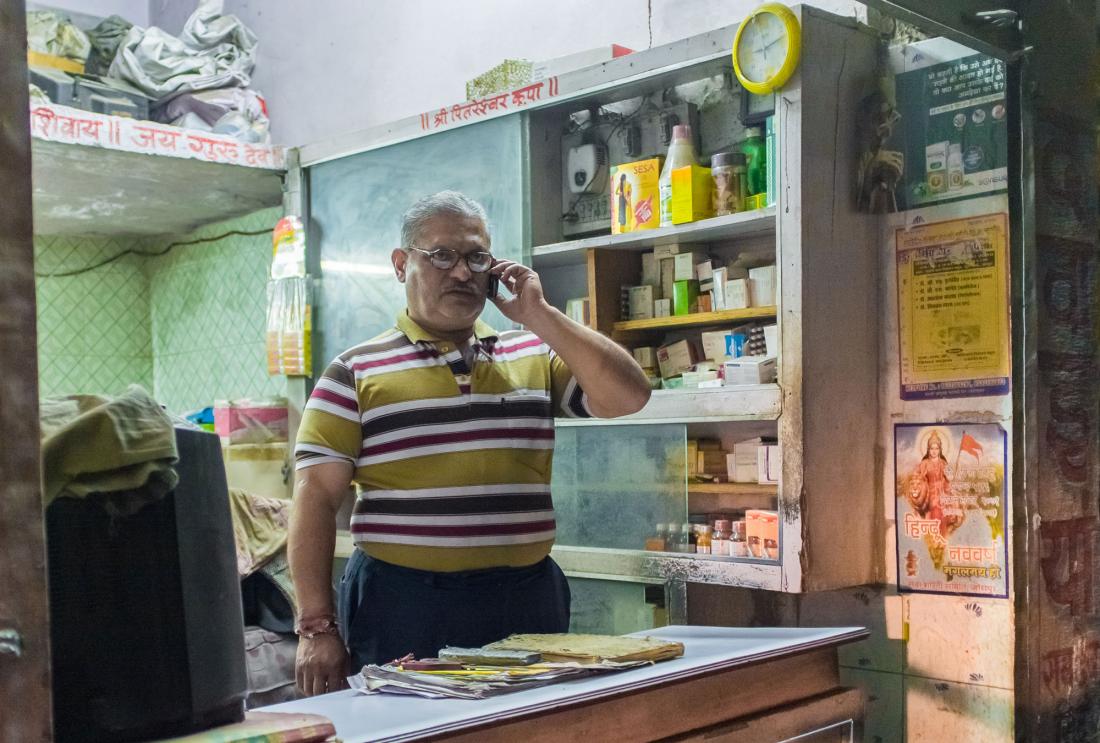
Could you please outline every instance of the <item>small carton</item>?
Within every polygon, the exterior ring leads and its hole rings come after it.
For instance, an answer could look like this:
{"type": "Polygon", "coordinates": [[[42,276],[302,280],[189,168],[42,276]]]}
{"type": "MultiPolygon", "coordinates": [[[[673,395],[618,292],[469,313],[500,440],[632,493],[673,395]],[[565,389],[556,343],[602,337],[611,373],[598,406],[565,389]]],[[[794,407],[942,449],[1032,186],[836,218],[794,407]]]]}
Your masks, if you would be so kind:
{"type": "Polygon", "coordinates": [[[612,234],[622,234],[630,232],[658,228],[660,223],[659,206],[659,186],[658,182],[663,158],[650,159],[613,166],[610,171],[610,207],[612,234]]]}
{"type": "Polygon", "coordinates": [[[672,296],[673,300],[672,307],[674,316],[678,316],[692,314],[696,309],[696,301],[698,297],[698,281],[693,279],[687,280],[675,281],[672,296]]]}
{"type": "Polygon", "coordinates": [[[778,484],[781,464],[779,445],[761,445],[757,450],[757,482],[763,484],[778,484]]]}
{"type": "Polygon", "coordinates": [[[590,322],[590,304],[588,298],[567,299],[566,308],[566,314],[569,318],[582,325],[588,326],[590,322]]]}
{"type": "Polygon", "coordinates": [[[686,371],[690,371],[697,360],[693,346],[686,340],[681,340],[659,348],[657,352],[657,357],[660,373],[663,379],[667,379],[680,375],[686,371]]]}
{"type": "Polygon", "coordinates": [[[761,437],[734,443],[733,452],[727,455],[727,474],[731,482],[752,483],[757,482],[758,471],[757,452],[763,445],[761,437]]]}
{"type": "Polygon", "coordinates": [[[654,316],[658,318],[671,316],[672,305],[672,301],[669,297],[655,300],[654,305],[654,316]]]}
{"type": "Polygon", "coordinates": [[[767,384],[774,382],[776,378],[776,359],[772,357],[756,356],[744,356],[723,362],[725,385],[744,385],[767,384]]]}
{"type": "Polygon", "coordinates": [[[777,357],[779,354],[779,342],[777,325],[774,323],[763,327],[763,333],[765,340],[765,352],[767,356],[777,357]]]}
{"type": "Polygon", "coordinates": [[[775,265],[771,265],[749,269],[749,283],[752,302],[751,306],[770,306],[776,304],[776,284],[777,274],[775,265]]]}
{"type": "Polygon", "coordinates": [[[713,183],[710,169],[696,165],[690,165],[672,170],[671,179],[671,215],[673,224],[680,224],[708,218],[714,215],[711,192],[713,183]]]}
{"type": "Polygon", "coordinates": [[[745,309],[749,307],[751,298],[748,281],[743,278],[728,279],[724,285],[725,309],[745,309]]]}
{"type": "Polygon", "coordinates": [[[701,333],[702,346],[704,358],[720,363],[727,359],[727,340],[726,336],[733,332],[732,330],[718,330],[716,331],[706,331],[701,333]]]}
{"type": "Polygon", "coordinates": [[[688,252],[678,254],[673,256],[674,266],[674,280],[677,281],[696,279],[695,266],[696,257],[695,253],[688,252]]]}
{"type": "Polygon", "coordinates": [[[657,258],[659,278],[660,298],[664,298],[671,299],[673,295],[673,290],[675,282],[675,265],[673,256],[657,258]]]}
{"type": "Polygon", "coordinates": [[[657,349],[653,347],[640,347],[633,349],[633,356],[640,366],[645,370],[655,370],[658,368],[657,357],[657,349]]]}
{"type": "Polygon", "coordinates": [[[720,311],[728,309],[725,291],[725,286],[728,279],[728,268],[713,268],[711,280],[713,284],[713,310],[720,311]]]}
{"type": "Polygon", "coordinates": [[[779,556],[778,541],[778,514],[774,511],[750,509],[746,511],[745,520],[746,542],[750,556],[764,559],[777,560],[779,556]]]}
{"type": "Polygon", "coordinates": [[[696,262],[702,260],[705,252],[699,244],[691,243],[683,243],[673,242],[654,246],[654,254],[657,259],[669,258],[682,253],[696,253],[696,262]]]}
{"type": "Polygon", "coordinates": [[[712,294],[710,291],[701,291],[697,299],[696,311],[700,313],[708,313],[713,311],[712,294]]]}
{"type": "Polygon", "coordinates": [[[715,269],[712,260],[705,260],[695,265],[695,276],[700,282],[713,281],[713,275],[715,269]]]}
{"type": "Polygon", "coordinates": [[[649,319],[653,318],[654,300],[654,287],[648,285],[629,287],[629,320],[636,320],[649,319]]]}
{"type": "Polygon", "coordinates": [[[653,252],[642,253],[641,260],[641,284],[660,288],[660,271],[659,264],[653,252]]]}

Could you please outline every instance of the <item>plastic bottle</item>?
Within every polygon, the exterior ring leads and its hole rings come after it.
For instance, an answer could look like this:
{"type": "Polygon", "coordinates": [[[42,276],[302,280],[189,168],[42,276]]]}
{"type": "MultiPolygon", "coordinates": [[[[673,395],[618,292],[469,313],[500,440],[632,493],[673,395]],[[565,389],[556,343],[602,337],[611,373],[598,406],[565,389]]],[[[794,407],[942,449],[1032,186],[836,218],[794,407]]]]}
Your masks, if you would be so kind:
{"type": "Polygon", "coordinates": [[[712,192],[712,199],[715,215],[721,216],[743,211],[746,183],[746,159],[743,153],[721,152],[713,155],[711,159],[711,168],[714,185],[712,192]]]}
{"type": "Polygon", "coordinates": [[[740,145],[741,151],[745,154],[747,162],[747,181],[748,195],[766,193],[767,184],[766,143],[762,130],[758,127],[751,127],[746,129],[746,137],[740,145]]]}
{"type": "Polygon", "coordinates": [[[696,552],[699,554],[711,554],[712,546],[712,542],[711,527],[707,525],[700,525],[696,539],[696,552]]]}
{"type": "Polygon", "coordinates": [[[676,551],[686,553],[695,551],[695,546],[692,540],[693,533],[692,524],[684,522],[681,526],[681,532],[676,551]]]}
{"type": "Polygon", "coordinates": [[[716,555],[729,556],[729,544],[731,525],[730,520],[720,519],[714,522],[714,527],[711,539],[711,553],[716,555]]]}
{"type": "Polygon", "coordinates": [[[948,177],[947,184],[948,190],[958,190],[963,188],[965,177],[961,145],[957,143],[951,143],[948,149],[947,167],[948,177]]]}
{"type": "Polygon", "coordinates": [[[667,156],[659,178],[660,210],[660,227],[672,226],[671,207],[672,194],[671,177],[672,171],[678,168],[698,164],[692,138],[691,126],[687,125],[675,125],[667,156]]]}
{"type": "Polygon", "coordinates": [[[655,530],[654,535],[647,538],[645,542],[645,549],[649,551],[665,551],[667,548],[666,526],[662,523],[657,523],[655,530]]]}

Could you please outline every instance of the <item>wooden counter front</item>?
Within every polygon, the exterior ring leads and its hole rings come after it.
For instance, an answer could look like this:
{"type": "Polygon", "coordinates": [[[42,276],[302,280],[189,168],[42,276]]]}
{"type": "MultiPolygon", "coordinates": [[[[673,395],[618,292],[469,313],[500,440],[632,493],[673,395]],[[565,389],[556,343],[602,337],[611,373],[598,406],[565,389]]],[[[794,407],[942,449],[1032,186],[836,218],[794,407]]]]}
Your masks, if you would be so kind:
{"type": "MultiPolygon", "coordinates": [[[[684,657],[642,668],[517,692],[482,700],[429,699],[386,694],[365,695],[347,690],[265,708],[272,712],[306,712],[324,715],[334,722],[339,739],[346,742],[426,740],[543,743],[567,741],[635,741],[669,739],[687,741],[779,741],[850,720],[857,724],[863,712],[859,692],[840,688],[836,647],[868,636],[863,628],[732,628],[672,626],[643,633],[685,644],[684,657]]],[[[828,740],[845,740],[832,732],[828,740]]]]}

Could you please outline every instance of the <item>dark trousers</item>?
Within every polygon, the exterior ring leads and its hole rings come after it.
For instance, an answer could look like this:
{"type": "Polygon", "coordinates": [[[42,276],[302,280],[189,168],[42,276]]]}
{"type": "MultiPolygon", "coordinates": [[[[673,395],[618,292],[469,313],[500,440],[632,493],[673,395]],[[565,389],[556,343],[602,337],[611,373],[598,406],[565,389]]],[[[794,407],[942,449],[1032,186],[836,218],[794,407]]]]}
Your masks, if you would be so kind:
{"type": "Polygon", "coordinates": [[[445,646],[478,647],[516,633],[555,633],[569,631],[570,591],[564,574],[549,557],[532,566],[521,568],[502,568],[452,573],[425,572],[374,560],[358,549],[349,560],[339,590],[339,621],[351,658],[351,671],[356,674],[364,665],[385,663],[411,652],[418,658],[433,657],[445,646]]]}

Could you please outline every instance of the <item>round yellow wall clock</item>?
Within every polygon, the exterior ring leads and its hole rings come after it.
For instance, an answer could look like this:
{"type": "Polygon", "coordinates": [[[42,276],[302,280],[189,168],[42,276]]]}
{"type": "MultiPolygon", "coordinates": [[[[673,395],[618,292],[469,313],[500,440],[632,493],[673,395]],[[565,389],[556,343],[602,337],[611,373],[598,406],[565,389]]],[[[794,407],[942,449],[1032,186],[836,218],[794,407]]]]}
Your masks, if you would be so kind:
{"type": "Polygon", "coordinates": [[[767,3],[754,10],[739,26],[733,44],[732,56],[735,74],[745,89],[757,95],[767,95],[779,89],[790,79],[798,65],[800,54],[800,26],[797,18],[787,6],[777,3],[767,3]]]}

